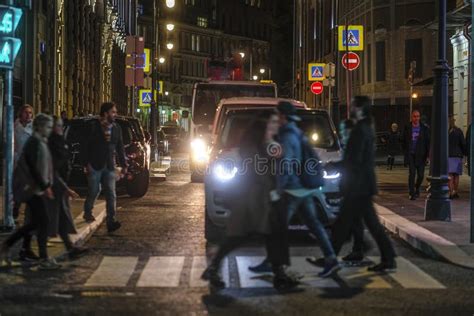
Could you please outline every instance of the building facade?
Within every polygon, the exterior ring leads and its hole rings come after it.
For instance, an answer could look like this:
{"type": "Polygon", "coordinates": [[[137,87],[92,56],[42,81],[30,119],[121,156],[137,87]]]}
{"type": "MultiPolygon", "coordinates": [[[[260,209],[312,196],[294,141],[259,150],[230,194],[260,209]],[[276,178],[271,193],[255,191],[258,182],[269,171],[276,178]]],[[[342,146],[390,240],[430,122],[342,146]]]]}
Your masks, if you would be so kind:
{"type": "Polygon", "coordinates": [[[90,114],[97,114],[101,103],[105,101],[113,101],[117,103],[120,113],[126,114],[128,109],[128,95],[124,85],[125,35],[134,33],[136,5],[135,1],[123,0],[31,0],[31,8],[24,8],[24,16],[18,32],[23,41],[23,46],[17,61],[14,73],[14,106],[18,107],[26,103],[31,104],[37,112],[45,112],[58,115],[62,110],[67,111],[69,117],[90,114]]]}
{"type": "Polygon", "coordinates": [[[328,0],[317,1],[311,0],[295,0],[294,45],[294,93],[296,98],[301,99],[316,107],[329,108],[329,97],[327,92],[317,97],[310,92],[306,66],[311,62],[334,62],[336,66],[336,86],[334,90],[339,102],[339,106],[333,107],[333,113],[339,118],[345,117],[347,112],[346,104],[351,95],[361,94],[370,96],[380,129],[387,129],[393,121],[404,124],[409,118],[410,102],[413,107],[421,110],[425,120],[430,121],[433,96],[432,85],[433,69],[436,61],[437,43],[436,31],[429,27],[437,18],[436,0],[352,0],[348,1],[328,0]],[[357,52],[361,61],[359,68],[348,73],[341,65],[343,52],[337,52],[337,29],[339,25],[363,25],[365,37],[363,51],[357,52]],[[412,90],[408,78],[411,65],[416,65],[413,73],[412,90]]]}
{"type": "MultiPolygon", "coordinates": [[[[161,123],[178,118],[183,110],[188,110],[191,105],[192,91],[194,83],[211,79],[232,79],[232,65],[237,64],[240,68],[240,80],[251,80],[255,74],[260,79],[269,79],[271,75],[270,50],[272,8],[272,0],[229,0],[225,1],[211,0],[177,0],[174,8],[170,9],[165,6],[164,1],[159,2],[159,57],[164,58],[164,63],[159,65],[159,77],[164,83],[165,92],[160,99],[161,123]],[[175,25],[174,31],[168,31],[165,26],[170,23],[175,25]],[[172,50],[166,47],[169,43],[173,44],[172,50]],[[264,75],[260,73],[260,69],[265,69],[264,75]]],[[[140,12],[138,33],[145,38],[146,47],[153,50],[153,0],[139,1],[140,12]]],[[[147,111],[145,108],[137,111],[147,111]]]]}

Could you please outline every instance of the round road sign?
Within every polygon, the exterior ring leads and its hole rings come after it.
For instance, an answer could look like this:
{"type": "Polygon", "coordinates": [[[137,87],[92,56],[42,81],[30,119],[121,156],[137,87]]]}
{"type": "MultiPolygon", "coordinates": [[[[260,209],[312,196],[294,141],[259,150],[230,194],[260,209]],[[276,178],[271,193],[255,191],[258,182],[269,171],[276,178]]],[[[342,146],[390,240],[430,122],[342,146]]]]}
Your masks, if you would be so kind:
{"type": "Polygon", "coordinates": [[[360,60],[359,56],[356,53],[351,52],[344,54],[344,56],[342,58],[342,65],[347,69],[350,71],[352,71],[358,68],[360,64],[360,60]]]}
{"type": "Polygon", "coordinates": [[[319,81],[315,82],[311,85],[311,92],[316,95],[320,95],[323,91],[323,84],[319,81]]]}

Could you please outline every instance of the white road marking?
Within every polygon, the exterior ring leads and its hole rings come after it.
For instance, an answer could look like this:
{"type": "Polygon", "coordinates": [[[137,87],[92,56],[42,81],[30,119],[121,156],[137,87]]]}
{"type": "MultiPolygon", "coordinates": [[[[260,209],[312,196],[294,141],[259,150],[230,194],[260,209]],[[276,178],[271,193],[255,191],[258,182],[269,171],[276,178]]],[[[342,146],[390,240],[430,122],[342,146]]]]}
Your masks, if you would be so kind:
{"type": "Polygon", "coordinates": [[[179,285],[181,273],[183,269],[185,257],[181,256],[177,256],[173,257],[150,257],[137,283],[137,287],[178,287],[179,285]]]}
{"type": "MultiPolygon", "coordinates": [[[[405,258],[401,257],[396,258],[397,265],[397,269],[388,275],[392,278],[405,288],[422,289],[445,289],[446,287],[435,279],[423,271],[417,266],[405,258]]],[[[369,258],[375,262],[376,258],[369,258]]]]}
{"type": "Polygon", "coordinates": [[[87,281],[85,286],[90,287],[125,287],[134,271],[138,261],[138,257],[111,257],[106,256],[102,260],[101,264],[87,281]]]}
{"type": "MultiPolygon", "coordinates": [[[[208,287],[208,282],[201,280],[201,276],[208,264],[206,257],[202,256],[193,257],[189,283],[191,287],[208,287]]],[[[229,276],[228,259],[226,258],[222,261],[221,268],[221,275],[223,279],[227,286],[229,286],[229,276]]]]}

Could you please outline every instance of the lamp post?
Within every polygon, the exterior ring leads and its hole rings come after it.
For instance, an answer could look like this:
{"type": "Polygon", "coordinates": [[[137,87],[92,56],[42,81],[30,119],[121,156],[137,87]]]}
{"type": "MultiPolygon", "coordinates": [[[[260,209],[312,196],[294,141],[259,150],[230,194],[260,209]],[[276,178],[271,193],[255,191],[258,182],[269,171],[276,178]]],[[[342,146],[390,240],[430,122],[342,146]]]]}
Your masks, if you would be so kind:
{"type": "Polygon", "coordinates": [[[427,179],[430,183],[429,194],[425,206],[425,220],[432,220],[451,221],[451,204],[448,195],[448,177],[447,173],[448,157],[448,81],[449,67],[446,58],[446,0],[438,0],[439,7],[438,46],[438,59],[434,71],[434,100],[432,112],[431,141],[431,176],[427,179]]]}

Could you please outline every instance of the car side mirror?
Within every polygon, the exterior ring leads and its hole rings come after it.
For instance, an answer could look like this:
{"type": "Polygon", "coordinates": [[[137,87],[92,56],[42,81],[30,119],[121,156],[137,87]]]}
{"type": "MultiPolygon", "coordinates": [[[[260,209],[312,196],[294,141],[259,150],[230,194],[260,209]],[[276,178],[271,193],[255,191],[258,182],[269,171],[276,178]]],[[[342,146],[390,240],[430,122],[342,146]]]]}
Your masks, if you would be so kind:
{"type": "Polygon", "coordinates": [[[148,142],[152,141],[151,140],[151,134],[147,131],[144,132],[145,137],[145,141],[148,142]]]}

